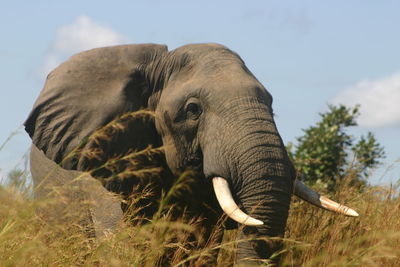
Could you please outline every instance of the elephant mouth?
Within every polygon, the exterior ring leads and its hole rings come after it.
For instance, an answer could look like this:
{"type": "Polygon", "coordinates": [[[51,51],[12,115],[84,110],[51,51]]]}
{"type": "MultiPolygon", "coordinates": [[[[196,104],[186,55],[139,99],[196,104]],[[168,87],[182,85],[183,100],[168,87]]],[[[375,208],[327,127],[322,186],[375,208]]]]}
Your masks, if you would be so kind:
{"type": "MultiPolygon", "coordinates": [[[[229,185],[226,179],[221,177],[213,177],[212,182],[215,194],[219,204],[224,212],[232,219],[237,222],[244,225],[251,226],[259,226],[265,224],[259,220],[252,217],[241,210],[235,202],[233,198],[230,190],[229,185]]],[[[326,197],[322,196],[298,180],[296,180],[294,184],[294,191],[293,193],[302,199],[316,206],[327,210],[336,212],[348,216],[356,217],[360,215],[354,210],[344,205],[338,203],[326,197]]]]}

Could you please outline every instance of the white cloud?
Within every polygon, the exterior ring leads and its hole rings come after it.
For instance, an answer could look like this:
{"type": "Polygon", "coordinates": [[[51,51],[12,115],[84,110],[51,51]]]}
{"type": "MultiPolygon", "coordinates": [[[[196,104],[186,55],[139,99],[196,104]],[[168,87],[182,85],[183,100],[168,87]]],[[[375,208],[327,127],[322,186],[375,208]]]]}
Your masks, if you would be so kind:
{"type": "Polygon", "coordinates": [[[72,24],[66,25],[58,29],[54,40],[51,44],[41,69],[41,76],[45,76],[54,68],[59,64],[70,56],[78,52],[98,47],[127,43],[129,39],[106,26],[100,25],[93,21],[90,17],[82,15],[76,18],[72,24]]]}
{"type": "Polygon", "coordinates": [[[361,114],[359,118],[358,123],[362,126],[379,127],[400,124],[400,70],[391,75],[380,79],[369,81],[371,80],[365,80],[358,83],[357,84],[346,89],[336,97],[331,102],[344,104],[348,106],[353,106],[357,104],[361,104],[360,112],[361,114]]]}

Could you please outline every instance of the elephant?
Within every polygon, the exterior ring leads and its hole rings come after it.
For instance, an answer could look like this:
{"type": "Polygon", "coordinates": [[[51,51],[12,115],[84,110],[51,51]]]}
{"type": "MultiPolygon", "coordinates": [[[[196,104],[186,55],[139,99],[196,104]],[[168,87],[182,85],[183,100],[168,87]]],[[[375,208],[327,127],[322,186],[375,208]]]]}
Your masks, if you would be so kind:
{"type": "MultiPolygon", "coordinates": [[[[296,179],[296,172],[274,121],[271,95],[249,70],[240,56],[223,45],[212,43],[186,45],[169,51],[166,45],[152,44],[132,44],[97,48],[76,54],[59,66],[48,75],[45,85],[24,125],[32,140],[31,167],[37,198],[48,192],[38,188],[44,184],[61,183],[74,173],[90,173],[90,180],[102,183],[91,192],[93,198],[105,201],[95,215],[93,221],[104,221],[102,229],[113,228],[127,210],[126,201],[119,205],[119,200],[106,194],[114,191],[127,201],[130,195],[136,195],[148,183],[152,184],[155,192],[152,199],[143,202],[143,217],[151,218],[157,210],[157,198],[170,189],[178,178],[188,169],[197,173],[186,197],[178,197],[174,200],[181,208],[182,214],[205,217],[203,226],[208,234],[222,216],[228,215],[227,227],[235,228],[242,224],[240,237],[257,237],[239,243],[236,252],[236,263],[258,263],[270,257],[283,246],[278,238],[283,238],[291,200],[293,193],[315,205],[351,216],[359,215],[353,210],[323,197],[296,179]],[[122,179],[113,179],[116,171],[103,165],[111,159],[147,149],[156,153],[151,160],[143,160],[143,166],[161,171],[144,182],[133,174],[122,179]],[[60,170],[45,179],[46,173],[55,166],[59,166],[60,170]],[[116,119],[118,127],[111,125],[116,119]]],[[[135,170],[136,166],[126,159],[121,165],[123,170],[135,170]]]]}

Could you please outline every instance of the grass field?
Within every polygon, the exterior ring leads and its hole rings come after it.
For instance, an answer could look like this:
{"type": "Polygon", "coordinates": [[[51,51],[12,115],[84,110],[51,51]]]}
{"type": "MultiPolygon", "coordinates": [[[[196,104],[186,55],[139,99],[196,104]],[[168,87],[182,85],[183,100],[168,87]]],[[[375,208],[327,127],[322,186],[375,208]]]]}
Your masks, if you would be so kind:
{"type": "MultiPolygon", "coordinates": [[[[110,233],[101,239],[88,239],[80,226],[81,222],[78,212],[72,208],[54,223],[49,223],[41,218],[35,210],[51,208],[54,203],[50,201],[34,201],[27,192],[23,192],[11,186],[2,186],[0,190],[0,266],[155,266],[164,252],[174,247],[187,254],[197,263],[201,263],[205,257],[217,249],[220,249],[218,266],[229,266],[233,265],[236,231],[226,231],[223,243],[219,247],[211,246],[203,250],[195,250],[187,251],[183,244],[188,235],[196,230],[192,225],[170,221],[163,217],[143,226],[129,227],[122,225],[116,233],[110,233]]],[[[334,214],[311,206],[293,197],[285,240],[282,266],[400,266],[400,205],[399,188],[371,187],[360,193],[350,186],[343,185],[333,198],[354,208],[359,212],[360,217],[352,218],[334,214]]],[[[182,266],[187,262],[183,255],[178,253],[173,257],[175,266],[182,266]]]]}

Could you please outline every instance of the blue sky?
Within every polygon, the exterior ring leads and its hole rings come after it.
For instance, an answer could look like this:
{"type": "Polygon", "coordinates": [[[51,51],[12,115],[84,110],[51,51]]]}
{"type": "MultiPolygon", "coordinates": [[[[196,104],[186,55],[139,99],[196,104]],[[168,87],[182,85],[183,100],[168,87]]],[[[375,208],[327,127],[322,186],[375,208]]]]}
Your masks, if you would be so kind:
{"type": "MultiPolygon", "coordinates": [[[[386,164],[373,175],[373,183],[396,181],[400,176],[399,161],[386,173],[387,168],[400,159],[400,28],[400,1],[266,1],[163,1],[159,0],[147,1],[66,1],[62,2],[49,0],[27,1],[16,0],[3,3],[0,12],[0,69],[2,86],[0,90],[0,145],[23,123],[43,85],[47,71],[76,52],[98,46],[126,43],[160,43],[168,45],[170,49],[189,43],[214,42],[223,44],[235,51],[243,58],[249,68],[273,95],[277,126],[285,142],[292,141],[306,128],[318,120],[318,113],[326,111],[328,103],[361,104],[360,126],[350,131],[356,136],[371,130],[385,147],[387,154],[386,164]]],[[[19,161],[28,148],[30,141],[22,129],[0,152],[0,178],[19,161]]]]}

